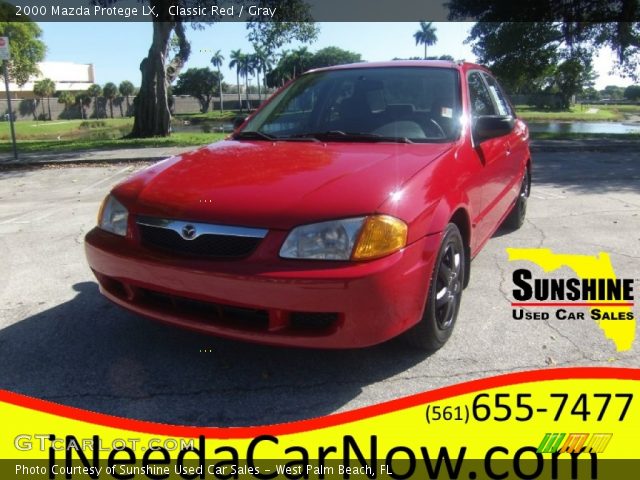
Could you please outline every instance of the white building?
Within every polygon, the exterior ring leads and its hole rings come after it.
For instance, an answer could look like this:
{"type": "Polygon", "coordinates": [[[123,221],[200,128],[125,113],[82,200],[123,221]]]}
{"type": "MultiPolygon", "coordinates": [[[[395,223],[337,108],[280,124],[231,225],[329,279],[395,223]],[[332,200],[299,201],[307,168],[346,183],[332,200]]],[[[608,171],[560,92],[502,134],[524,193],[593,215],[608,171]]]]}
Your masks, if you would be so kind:
{"type": "Polygon", "coordinates": [[[29,98],[33,97],[33,91],[34,83],[42,79],[47,78],[51,79],[55,83],[56,91],[74,91],[72,92],[85,91],[91,85],[95,83],[95,74],[93,64],[80,64],[69,62],[42,62],[37,64],[40,71],[40,75],[30,78],[28,82],[21,87],[11,82],[9,84],[9,88],[12,98],[29,98]]]}

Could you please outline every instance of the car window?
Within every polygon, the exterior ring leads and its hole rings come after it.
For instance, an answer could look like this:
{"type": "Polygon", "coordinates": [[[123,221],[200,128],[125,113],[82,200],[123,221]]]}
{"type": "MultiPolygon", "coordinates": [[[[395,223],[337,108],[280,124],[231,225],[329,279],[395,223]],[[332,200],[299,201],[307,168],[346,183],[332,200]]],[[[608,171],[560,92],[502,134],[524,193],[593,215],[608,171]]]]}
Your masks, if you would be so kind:
{"type": "Polygon", "coordinates": [[[496,111],[489,92],[485,85],[479,72],[471,72],[468,77],[469,90],[472,114],[475,116],[496,115],[496,111]]]}
{"type": "Polygon", "coordinates": [[[288,131],[304,121],[304,119],[308,118],[316,107],[319,98],[322,94],[318,86],[312,84],[307,88],[298,90],[293,93],[289,101],[274,112],[271,122],[263,128],[263,132],[271,135],[288,131]]]}
{"type": "Polygon", "coordinates": [[[461,111],[459,74],[455,69],[435,67],[379,67],[329,70],[306,74],[291,84],[252,118],[242,131],[256,131],[283,139],[325,132],[343,132],[385,137],[404,138],[419,142],[450,141],[459,136],[461,111]]]}
{"type": "Polygon", "coordinates": [[[505,95],[497,81],[490,75],[484,74],[485,79],[489,88],[490,93],[498,109],[498,114],[502,116],[514,116],[513,112],[509,103],[507,100],[505,95]]]}

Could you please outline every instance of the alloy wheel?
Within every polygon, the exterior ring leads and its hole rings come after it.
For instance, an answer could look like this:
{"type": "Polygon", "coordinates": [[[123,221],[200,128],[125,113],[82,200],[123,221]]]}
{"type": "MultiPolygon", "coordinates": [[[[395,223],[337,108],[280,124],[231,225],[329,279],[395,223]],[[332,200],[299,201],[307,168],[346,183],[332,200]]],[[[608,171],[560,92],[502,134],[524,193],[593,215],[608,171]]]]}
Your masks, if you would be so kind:
{"type": "Polygon", "coordinates": [[[456,242],[450,241],[446,246],[439,265],[436,279],[435,300],[435,311],[436,323],[439,329],[444,330],[449,328],[454,321],[463,286],[462,283],[462,254],[456,242]]]}

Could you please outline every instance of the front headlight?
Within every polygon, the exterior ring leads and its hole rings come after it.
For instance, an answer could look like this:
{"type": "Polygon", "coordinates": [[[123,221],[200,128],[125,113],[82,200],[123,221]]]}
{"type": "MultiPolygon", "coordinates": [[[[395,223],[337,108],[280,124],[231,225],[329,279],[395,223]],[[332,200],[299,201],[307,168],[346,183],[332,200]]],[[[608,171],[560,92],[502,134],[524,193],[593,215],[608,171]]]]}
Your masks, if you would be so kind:
{"type": "Polygon", "coordinates": [[[367,217],[362,217],[318,223],[297,227],[290,232],[280,251],[280,256],[286,258],[336,260],[367,260],[381,257],[392,253],[406,246],[407,226],[402,220],[386,215],[374,215],[367,217]]]}
{"type": "Polygon", "coordinates": [[[98,215],[98,226],[104,230],[121,236],[125,236],[127,232],[128,212],[126,208],[117,200],[112,195],[108,195],[103,202],[98,215]]]}

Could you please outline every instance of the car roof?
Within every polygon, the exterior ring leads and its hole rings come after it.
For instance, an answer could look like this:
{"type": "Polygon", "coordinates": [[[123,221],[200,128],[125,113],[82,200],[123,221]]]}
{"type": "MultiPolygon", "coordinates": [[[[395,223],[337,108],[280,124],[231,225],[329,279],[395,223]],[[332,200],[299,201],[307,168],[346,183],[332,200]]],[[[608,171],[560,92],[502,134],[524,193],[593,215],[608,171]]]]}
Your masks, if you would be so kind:
{"type": "Polygon", "coordinates": [[[457,62],[442,60],[392,60],[394,61],[376,62],[365,62],[346,64],[320,68],[311,70],[305,73],[324,71],[350,69],[359,69],[389,67],[425,67],[448,68],[465,71],[475,69],[487,71],[485,67],[481,65],[468,62],[457,62]]]}

